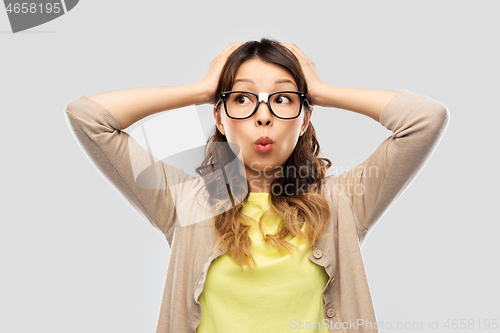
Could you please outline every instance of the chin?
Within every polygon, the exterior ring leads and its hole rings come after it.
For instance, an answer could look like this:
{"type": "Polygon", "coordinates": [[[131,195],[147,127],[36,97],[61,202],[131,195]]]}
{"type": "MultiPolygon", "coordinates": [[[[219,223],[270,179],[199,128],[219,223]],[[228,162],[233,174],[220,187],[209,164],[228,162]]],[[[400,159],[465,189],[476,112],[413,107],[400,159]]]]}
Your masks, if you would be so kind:
{"type": "Polygon", "coordinates": [[[248,168],[250,168],[254,170],[258,170],[262,172],[265,171],[270,171],[275,168],[279,167],[279,165],[277,165],[274,163],[265,162],[261,160],[257,159],[255,159],[253,160],[247,164],[248,166],[248,168]]]}

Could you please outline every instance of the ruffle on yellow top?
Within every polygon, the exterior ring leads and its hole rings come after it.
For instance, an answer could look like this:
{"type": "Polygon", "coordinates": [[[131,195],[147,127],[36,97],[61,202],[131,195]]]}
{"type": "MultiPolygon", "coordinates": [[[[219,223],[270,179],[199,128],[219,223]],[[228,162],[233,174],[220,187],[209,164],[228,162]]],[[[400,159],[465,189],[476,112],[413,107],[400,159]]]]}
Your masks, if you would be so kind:
{"type": "MultiPolygon", "coordinates": [[[[254,272],[244,266],[243,272],[227,252],[213,261],[208,271],[204,289],[199,298],[202,308],[202,316],[200,324],[197,329],[197,333],[218,332],[236,332],[243,333],[287,332],[292,331],[302,322],[305,328],[308,322],[318,329],[308,329],[308,332],[329,332],[325,325],[319,325],[323,322],[324,302],[322,293],[329,278],[323,268],[307,259],[313,248],[308,241],[295,236],[288,241],[299,248],[290,254],[286,252],[283,256],[273,245],[264,242],[258,223],[249,222],[242,220],[243,225],[252,225],[248,231],[252,243],[251,249],[256,265],[254,272]]],[[[260,217],[270,206],[269,193],[250,192],[242,212],[258,222],[260,217]]],[[[264,233],[275,234],[282,218],[274,213],[263,218],[262,224],[264,233]]]]}

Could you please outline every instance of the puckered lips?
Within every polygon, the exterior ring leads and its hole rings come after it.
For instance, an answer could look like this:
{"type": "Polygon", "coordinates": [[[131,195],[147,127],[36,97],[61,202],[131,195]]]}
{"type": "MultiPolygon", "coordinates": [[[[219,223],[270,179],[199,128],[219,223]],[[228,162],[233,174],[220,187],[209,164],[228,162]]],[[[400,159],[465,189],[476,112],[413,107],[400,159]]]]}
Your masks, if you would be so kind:
{"type": "Polygon", "coordinates": [[[258,152],[264,153],[269,152],[272,148],[273,144],[273,140],[270,138],[266,136],[265,137],[261,137],[255,141],[255,146],[258,152]]]}

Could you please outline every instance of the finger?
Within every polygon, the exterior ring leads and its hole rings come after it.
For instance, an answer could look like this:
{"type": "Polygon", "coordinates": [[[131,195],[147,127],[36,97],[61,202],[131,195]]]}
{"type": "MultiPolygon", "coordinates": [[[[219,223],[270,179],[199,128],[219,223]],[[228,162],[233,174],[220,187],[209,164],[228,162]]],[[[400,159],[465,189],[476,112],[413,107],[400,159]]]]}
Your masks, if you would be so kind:
{"type": "Polygon", "coordinates": [[[285,47],[286,47],[298,58],[301,63],[304,62],[308,62],[308,58],[302,53],[292,44],[286,43],[285,47]]]}
{"type": "Polygon", "coordinates": [[[304,59],[308,61],[306,62],[312,62],[311,59],[308,58],[303,51],[294,44],[288,43],[283,43],[287,48],[291,49],[298,58],[302,57],[304,59]],[[296,55],[298,54],[299,56],[296,55]]]}
{"type": "Polygon", "coordinates": [[[216,64],[216,63],[225,62],[229,56],[233,53],[235,49],[245,43],[242,42],[238,42],[240,43],[232,43],[227,46],[221,53],[211,60],[210,66],[212,66],[216,64]]]}
{"type": "Polygon", "coordinates": [[[295,54],[296,54],[295,50],[293,48],[292,44],[288,43],[278,43],[284,46],[294,53],[295,54]]]}
{"type": "Polygon", "coordinates": [[[227,50],[235,48],[235,47],[240,45],[243,43],[231,43],[220,53],[226,52],[227,50]]]}
{"type": "Polygon", "coordinates": [[[231,53],[237,48],[243,44],[245,43],[241,42],[238,42],[240,43],[232,43],[227,46],[221,53],[220,56],[225,55],[229,53],[229,54],[231,53]]]}
{"type": "Polygon", "coordinates": [[[283,43],[283,45],[293,53],[299,60],[299,62],[302,62],[307,61],[293,46],[292,44],[287,43],[283,43]]]}
{"type": "Polygon", "coordinates": [[[303,55],[303,53],[299,52],[300,50],[295,44],[289,43],[282,43],[284,46],[288,48],[295,53],[297,53],[301,55],[302,57],[303,55]]]}

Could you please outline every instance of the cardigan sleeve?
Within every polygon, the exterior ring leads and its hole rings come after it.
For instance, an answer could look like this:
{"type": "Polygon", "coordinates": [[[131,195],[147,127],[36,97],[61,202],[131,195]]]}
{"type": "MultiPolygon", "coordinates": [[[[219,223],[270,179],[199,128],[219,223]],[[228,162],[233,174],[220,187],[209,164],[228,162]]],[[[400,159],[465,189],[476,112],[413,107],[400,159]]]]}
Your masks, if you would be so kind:
{"type": "Polygon", "coordinates": [[[337,186],[332,190],[336,193],[347,196],[350,201],[357,225],[358,237],[361,242],[388,209],[404,191],[414,179],[424,166],[436,148],[446,129],[450,118],[450,113],[445,105],[428,97],[416,94],[404,89],[396,94],[384,107],[378,122],[392,132],[364,162],[338,176],[328,176],[338,178],[333,182],[325,182],[337,186]]]}
{"type": "Polygon", "coordinates": [[[174,203],[167,184],[167,180],[173,183],[181,183],[185,174],[180,170],[164,163],[153,156],[125,131],[121,131],[119,123],[112,113],[100,104],[86,96],[82,95],[66,104],[64,112],[67,123],[76,140],[86,155],[100,172],[144,218],[165,235],[170,246],[172,240],[175,215],[174,203]]]}

